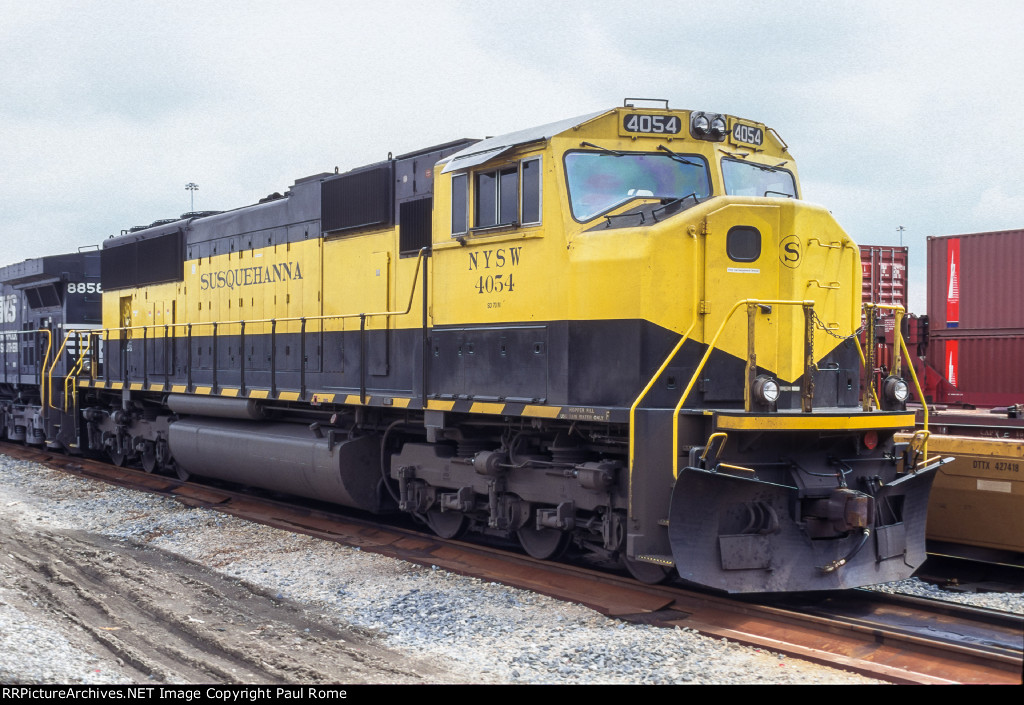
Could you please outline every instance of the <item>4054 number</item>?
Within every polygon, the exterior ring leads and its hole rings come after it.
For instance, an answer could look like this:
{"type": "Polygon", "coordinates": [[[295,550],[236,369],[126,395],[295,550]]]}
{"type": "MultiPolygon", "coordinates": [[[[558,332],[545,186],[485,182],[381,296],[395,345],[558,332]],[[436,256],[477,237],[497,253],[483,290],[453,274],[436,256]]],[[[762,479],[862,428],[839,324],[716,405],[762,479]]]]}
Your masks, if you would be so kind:
{"type": "Polygon", "coordinates": [[[650,134],[676,134],[680,132],[681,122],[678,117],[669,115],[631,114],[626,114],[623,120],[623,129],[627,132],[650,134]]]}
{"type": "Polygon", "coordinates": [[[514,292],[513,274],[480,275],[478,282],[475,286],[480,294],[491,293],[514,292]]]}

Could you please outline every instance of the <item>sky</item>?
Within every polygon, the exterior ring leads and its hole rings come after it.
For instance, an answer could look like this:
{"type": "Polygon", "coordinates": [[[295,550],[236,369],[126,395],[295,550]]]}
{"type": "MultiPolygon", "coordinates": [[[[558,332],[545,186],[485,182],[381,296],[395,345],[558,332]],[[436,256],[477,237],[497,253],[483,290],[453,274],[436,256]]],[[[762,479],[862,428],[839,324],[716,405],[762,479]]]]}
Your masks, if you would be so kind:
{"type": "Polygon", "coordinates": [[[348,169],[458,138],[497,135],[621,105],[625,98],[667,98],[671,107],[726,113],[766,123],[784,137],[799,167],[803,198],[826,206],[857,243],[887,245],[909,245],[911,311],[925,313],[926,237],[1024,227],[1024,181],[1010,164],[1024,151],[1024,2],[789,2],[541,1],[412,2],[123,0],[0,2],[0,266],[32,257],[74,251],[132,227],[193,210],[225,210],[249,204],[310,174],[348,169]]]}

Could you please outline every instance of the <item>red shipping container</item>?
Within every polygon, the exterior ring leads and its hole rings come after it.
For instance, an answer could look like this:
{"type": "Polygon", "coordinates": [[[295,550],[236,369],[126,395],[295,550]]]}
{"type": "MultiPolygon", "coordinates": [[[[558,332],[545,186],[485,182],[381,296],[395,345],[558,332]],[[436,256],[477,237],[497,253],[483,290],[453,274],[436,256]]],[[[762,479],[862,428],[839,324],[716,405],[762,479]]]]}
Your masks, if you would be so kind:
{"type": "MultiPolygon", "coordinates": [[[[1003,231],[928,238],[927,256],[928,268],[928,312],[932,336],[946,329],[977,332],[998,331],[1004,334],[1024,334],[1024,230],[1003,231]]],[[[1018,364],[1024,360],[1018,356],[1018,364]]]]}
{"type": "Polygon", "coordinates": [[[958,394],[933,401],[943,403],[962,403],[983,407],[1024,404],[1024,334],[975,333],[954,329],[936,330],[932,328],[929,342],[928,357],[929,364],[957,389],[958,394]]]}
{"type": "MultiPolygon", "coordinates": [[[[860,245],[862,272],[862,302],[869,303],[899,305],[906,309],[908,302],[908,284],[907,279],[908,247],[872,245],[860,245]]],[[[893,312],[884,309],[879,314],[884,317],[893,317],[893,312]]],[[[887,327],[888,332],[892,330],[891,320],[887,327]]]]}

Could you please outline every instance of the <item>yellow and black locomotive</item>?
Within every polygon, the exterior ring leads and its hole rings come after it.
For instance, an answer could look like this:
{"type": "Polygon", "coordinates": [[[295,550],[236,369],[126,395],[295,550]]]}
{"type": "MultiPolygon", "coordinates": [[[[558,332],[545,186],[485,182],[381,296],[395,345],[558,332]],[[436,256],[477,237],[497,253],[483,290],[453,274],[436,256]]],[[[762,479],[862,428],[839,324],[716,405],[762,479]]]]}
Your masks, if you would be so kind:
{"type": "Polygon", "coordinates": [[[620,561],[640,580],[658,581],[675,570],[688,581],[737,593],[841,588],[907,578],[924,559],[925,515],[931,476],[915,444],[894,444],[893,432],[914,423],[904,408],[906,384],[894,374],[879,390],[865,389],[856,334],[862,323],[859,250],[825,209],[801,200],[794,160],[777,132],[760,123],[711,112],[673,110],[658,101],[626,106],[498,137],[449,143],[356,169],[308,177],[253,206],[159,223],[106,240],[101,251],[103,329],[91,332],[62,379],[51,379],[47,439],[72,450],[90,449],[155,470],[220,478],[377,512],[409,511],[449,538],[467,531],[515,538],[534,557],[552,558],[571,545],[604,561],[620,561]]]}

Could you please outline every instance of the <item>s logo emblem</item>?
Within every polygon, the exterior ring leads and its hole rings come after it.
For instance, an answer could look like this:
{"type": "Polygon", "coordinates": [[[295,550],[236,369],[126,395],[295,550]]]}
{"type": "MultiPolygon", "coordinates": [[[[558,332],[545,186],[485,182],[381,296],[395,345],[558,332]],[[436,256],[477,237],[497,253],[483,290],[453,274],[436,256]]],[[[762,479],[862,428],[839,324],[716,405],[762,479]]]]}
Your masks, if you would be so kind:
{"type": "Polygon", "coordinates": [[[786,267],[793,268],[797,268],[800,264],[802,253],[802,244],[798,236],[794,235],[790,235],[781,241],[779,248],[780,256],[780,260],[786,267]]]}

